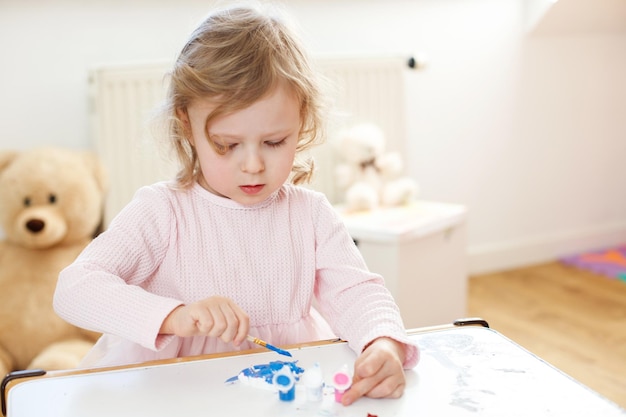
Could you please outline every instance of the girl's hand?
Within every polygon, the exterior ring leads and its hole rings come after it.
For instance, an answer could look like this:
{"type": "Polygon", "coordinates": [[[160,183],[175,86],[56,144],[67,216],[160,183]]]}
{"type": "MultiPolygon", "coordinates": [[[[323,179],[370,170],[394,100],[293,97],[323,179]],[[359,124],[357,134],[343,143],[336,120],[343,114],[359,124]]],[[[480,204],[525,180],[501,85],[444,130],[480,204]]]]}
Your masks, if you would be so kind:
{"type": "Polygon", "coordinates": [[[160,334],[174,334],[181,337],[198,336],[206,336],[217,337],[226,343],[233,342],[234,346],[239,346],[246,338],[249,328],[249,317],[238,305],[228,298],[218,296],[214,296],[186,305],[182,305],[173,310],[165,319],[160,330],[160,334]]]}
{"type": "Polygon", "coordinates": [[[342,395],[342,405],[349,405],[362,396],[374,398],[398,398],[402,396],[405,386],[405,377],[403,366],[405,356],[404,345],[390,338],[383,337],[374,340],[361,354],[355,362],[352,387],[342,395]]]}

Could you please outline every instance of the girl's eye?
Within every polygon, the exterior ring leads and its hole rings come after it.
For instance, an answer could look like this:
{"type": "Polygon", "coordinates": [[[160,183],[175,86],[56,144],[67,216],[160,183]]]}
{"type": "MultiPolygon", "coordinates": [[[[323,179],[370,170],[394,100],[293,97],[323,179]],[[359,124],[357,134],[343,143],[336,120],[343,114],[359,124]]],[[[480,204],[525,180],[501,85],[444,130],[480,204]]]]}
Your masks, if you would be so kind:
{"type": "Polygon", "coordinates": [[[276,141],[269,141],[265,142],[266,144],[267,145],[271,147],[278,147],[286,143],[286,138],[283,138],[283,139],[276,141]]]}
{"type": "Polygon", "coordinates": [[[215,148],[218,153],[223,154],[224,154],[228,151],[234,149],[237,145],[237,143],[230,144],[226,143],[221,143],[217,141],[213,142],[215,148]]]}

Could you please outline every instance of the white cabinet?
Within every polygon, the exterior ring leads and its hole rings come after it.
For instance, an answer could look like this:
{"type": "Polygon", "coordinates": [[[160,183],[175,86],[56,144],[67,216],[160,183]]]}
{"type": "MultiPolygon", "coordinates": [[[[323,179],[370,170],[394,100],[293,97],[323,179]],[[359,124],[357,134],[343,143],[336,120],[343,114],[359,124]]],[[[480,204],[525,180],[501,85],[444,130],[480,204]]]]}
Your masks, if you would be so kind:
{"type": "Polygon", "coordinates": [[[445,324],[466,316],[466,300],[467,274],[465,225],[467,212],[464,206],[433,202],[418,201],[409,205],[347,214],[341,206],[336,207],[362,254],[370,270],[383,276],[387,286],[399,305],[406,328],[445,324]]]}

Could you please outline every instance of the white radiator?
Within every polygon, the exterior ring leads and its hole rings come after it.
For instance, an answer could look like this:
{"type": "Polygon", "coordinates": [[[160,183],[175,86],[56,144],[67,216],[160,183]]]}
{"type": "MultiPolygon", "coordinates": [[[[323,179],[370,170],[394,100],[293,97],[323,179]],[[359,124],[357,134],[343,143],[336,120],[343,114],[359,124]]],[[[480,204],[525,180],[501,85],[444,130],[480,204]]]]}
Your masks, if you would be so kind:
{"type": "MultiPolygon", "coordinates": [[[[163,98],[166,90],[164,75],[169,67],[166,63],[98,68],[90,73],[90,83],[94,134],[96,151],[109,172],[110,186],[105,214],[105,226],[129,202],[138,187],[161,180],[172,178],[176,171],[172,156],[166,154],[166,148],[158,145],[148,130],[151,113],[163,98]]],[[[335,105],[341,116],[337,122],[332,125],[335,130],[358,123],[367,122],[378,124],[386,134],[388,149],[404,153],[406,136],[405,127],[405,97],[404,78],[409,68],[408,59],[393,57],[358,58],[317,58],[318,66],[335,85],[337,95],[335,105]]],[[[335,188],[334,165],[336,157],[332,144],[332,130],[329,142],[319,147],[313,152],[317,168],[312,188],[324,192],[331,202],[339,202],[338,192],[335,188]]]]}

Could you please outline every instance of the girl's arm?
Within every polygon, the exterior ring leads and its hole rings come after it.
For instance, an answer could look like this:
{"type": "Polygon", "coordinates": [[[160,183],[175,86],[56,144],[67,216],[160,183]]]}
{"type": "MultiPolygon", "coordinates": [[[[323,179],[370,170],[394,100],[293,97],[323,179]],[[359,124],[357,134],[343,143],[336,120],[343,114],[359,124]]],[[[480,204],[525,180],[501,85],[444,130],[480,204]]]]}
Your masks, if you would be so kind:
{"type": "Polygon", "coordinates": [[[326,317],[334,332],[348,343],[355,352],[367,351],[378,338],[387,338],[393,340],[405,350],[400,356],[403,368],[412,368],[418,361],[419,353],[416,345],[408,338],[396,303],[386,287],[381,276],[369,271],[362,256],[337,213],[326,199],[321,199],[314,216],[317,249],[316,254],[318,263],[315,292],[322,314],[326,317]]]}
{"type": "Polygon", "coordinates": [[[60,273],[54,299],[54,308],[58,315],[74,325],[98,332],[114,334],[135,342],[147,348],[158,349],[172,337],[157,337],[162,323],[166,316],[179,305],[182,301],[156,295],[145,290],[140,286],[152,275],[162,260],[170,240],[172,229],[170,208],[166,197],[158,190],[148,187],[138,191],[133,201],[120,212],[107,229],[88,245],[75,261],[60,273]]]}

